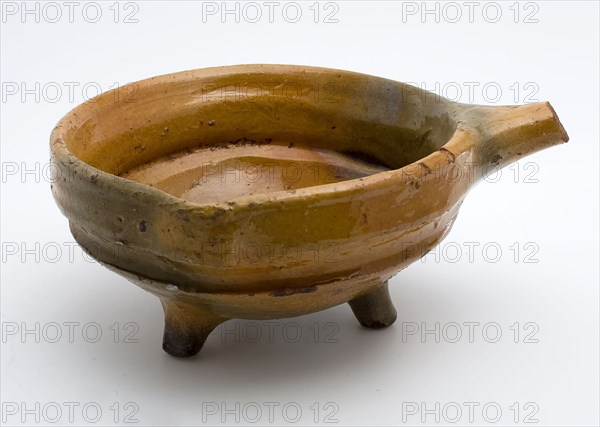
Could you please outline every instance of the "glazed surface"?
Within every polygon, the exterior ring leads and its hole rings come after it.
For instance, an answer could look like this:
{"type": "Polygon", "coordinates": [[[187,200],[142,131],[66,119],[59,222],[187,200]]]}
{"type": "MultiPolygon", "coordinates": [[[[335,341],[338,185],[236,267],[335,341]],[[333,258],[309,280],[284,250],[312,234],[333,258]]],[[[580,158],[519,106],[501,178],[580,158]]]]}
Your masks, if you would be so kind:
{"type": "Polygon", "coordinates": [[[76,108],[52,131],[51,150],[58,177],[52,191],[78,242],[100,261],[191,293],[247,293],[310,289],[329,282],[332,290],[355,289],[343,298],[353,298],[370,283],[382,283],[436,245],[450,229],[465,194],[489,166],[505,166],[515,159],[567,139],[550,105],[543,103],[520,107],[481,107],[452,103],[433,94],[394,81],[338,70],[296,66],[250,65],[197,70],[157,77],[132,84],[125,92],[133,94],[123,101],[122,93],[109,92],[76,108]],[[293,170],[306,171],[291,180],[293,170]],[[263,168],[262,179],[256,179],[256,170],[263,168]]]}

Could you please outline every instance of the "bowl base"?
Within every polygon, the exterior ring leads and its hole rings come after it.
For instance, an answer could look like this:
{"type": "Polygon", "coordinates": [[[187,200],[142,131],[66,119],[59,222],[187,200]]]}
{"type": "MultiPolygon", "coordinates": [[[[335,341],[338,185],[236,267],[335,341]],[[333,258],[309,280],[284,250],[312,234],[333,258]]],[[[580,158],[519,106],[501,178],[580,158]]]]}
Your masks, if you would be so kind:
{"type": "Polygon", "coordinates": [[[302,288],[292,288],[261,292],[206,293],[182,291],[175,285],[154,280],[122,269],[113,265],[100,261],[101,265],[117,273],[139,287],[159,298],[163,308],[165,322],[163,338],[163,350],[172,356],[187,357],[196,355],[202,348],[206,340],[215,328],[225,321],[233,319],[269,320],[299,316],[333,307],[347,302],[361,326],[373,329],[379,329],[392,325],[396,319],[397,315],[389,293],[387,278],[393,274],[377,275],[361,280],[336,281],[302,288]]]}

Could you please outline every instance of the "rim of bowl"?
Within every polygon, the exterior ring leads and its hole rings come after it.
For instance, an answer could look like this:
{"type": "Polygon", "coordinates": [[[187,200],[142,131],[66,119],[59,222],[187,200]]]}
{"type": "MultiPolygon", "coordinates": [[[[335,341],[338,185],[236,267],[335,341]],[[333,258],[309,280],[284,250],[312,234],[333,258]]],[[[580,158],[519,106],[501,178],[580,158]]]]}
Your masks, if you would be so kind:
{"type": "MultiPolygon", "coordinates": [[[[250,208],[260,205],[278,204],[298,200],[309,201],[314,198],[315,203],[327,195],[333,198],[341,198],[359,190],[373,190],[380,189],[398,191],[397,185],[407,184],[406,176],[416,180],[443,168],[454,162],[463,149],[455,150],[461,146],[470,145],[470,133],[461,121],[455,119],[455,129],[448,141],[438,149],[419,159],[400,168],[385,171],[359,178],[291,190],[284,190],[236,197],[228,201],[196,203],[173,195],[160,189],[101,170],[81,160],[70,151],[65,141],[65,130],[69,121],[94,109],[94,101],[101,96],[106,96],[117,89],[103,93],[80,104],[64,115],[51,132],[50,139],[51,152],[55,159],[72,169],[76,169],[85,176],[107,186],[127,186],[130,192],[139,192],[147,194],[154,200],[192,210],[221,210],[225,211],[242,208],[250,208]]],[[[238,74],[246,74],[253,71],[286,72],[312,72],[351,75],[360,78],[372,78],[398,85],[408,85],[399,81],[352,71],[324,67],[278,64],[240,64],[187,70],[155,76],[129,83],[121,88],[131,85],[145,85],[163,83],[179,78],[198,78],[221,75],[238,74]]],[[[439,97],[450,105],[461,105],[439,97]]],[[[428,92],[422,89],[415,87],[417,91],[428,92]]]]}

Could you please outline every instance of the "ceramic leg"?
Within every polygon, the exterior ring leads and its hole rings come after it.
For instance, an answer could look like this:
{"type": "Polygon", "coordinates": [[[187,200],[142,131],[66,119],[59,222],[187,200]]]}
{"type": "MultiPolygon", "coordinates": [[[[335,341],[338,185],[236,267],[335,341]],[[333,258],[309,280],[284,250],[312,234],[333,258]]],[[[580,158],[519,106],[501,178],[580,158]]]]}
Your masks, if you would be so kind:
{"type": "Polygon", "coordinates": [[[360,296],[350,301],[349,304],[353,312],[360,324],[366,327],[376,329],[386,327],[394,323],[397,317],[396,310],[391,300],[387,281],[380,286],[366,294],[360,296]]]}
{"type": "Polygon", "coordinates": [[[201,349],[210,333],[221,323],[229,319],[217,316],[211,313],[193,306],[170,300],[165,300],[161,299],[165,315],[165,324],[163,340],[163,350],[173,356],[182,357],[188,357],[197,354],[201,349]]]}

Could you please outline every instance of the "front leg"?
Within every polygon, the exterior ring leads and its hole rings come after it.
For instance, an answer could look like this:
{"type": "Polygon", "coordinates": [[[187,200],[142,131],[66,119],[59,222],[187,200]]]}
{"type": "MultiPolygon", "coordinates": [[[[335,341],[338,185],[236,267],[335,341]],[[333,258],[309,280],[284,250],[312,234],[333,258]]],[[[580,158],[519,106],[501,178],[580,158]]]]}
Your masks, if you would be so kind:
{"type": "Polygon", "coordinates": [[[171,299],[161,298],[161,302],[165,313],[165,323],[163,339],[163,350],[173,356],[182,357],[188,357],[197,354],[202,348],[209,334],[220,324],[228,319],[216,315],[212,313],[207,309],[194,306],[171,299]]]}
{"type": "Polygon", "coordinates": [[[366,327],[376,329],[386,327],[394,323],[397,317],[397,313],[390,296],[388,286],[388,281],[385,282],[369,292],[354,299],[348,302],[352,310],[360,324],[366,327]]]}

